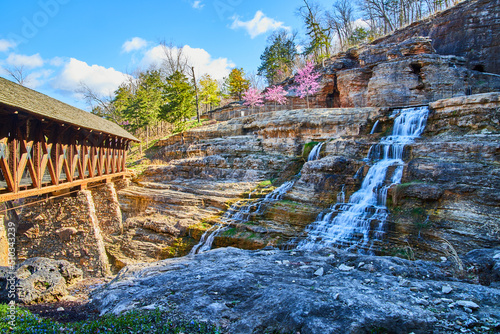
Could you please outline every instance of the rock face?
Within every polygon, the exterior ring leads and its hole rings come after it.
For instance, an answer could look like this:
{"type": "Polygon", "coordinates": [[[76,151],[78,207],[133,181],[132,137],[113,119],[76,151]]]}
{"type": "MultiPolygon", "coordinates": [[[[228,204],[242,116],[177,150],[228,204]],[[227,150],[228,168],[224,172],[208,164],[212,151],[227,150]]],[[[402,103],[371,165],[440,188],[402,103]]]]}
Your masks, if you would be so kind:
{"type": "Polygon", "coordinates": [[[412,145],[408,166],[403,177],[402,184],[395,188],[393,194],[393,204],[394,233],[401,236],[406,234],[403,230],[410,227],[403,222],[412,221],[413,229],[420,231],[420,238],[424,234],[427,238],[410,239],[410,243],[418,244],[423,249],[427,248],[433,252],[438,252],[438,248],[446,252],[453,252],[448,244],[449,241],[460,255],[485,245],[497,245],[500,239],[499,176],[500,123],[499,119],[500,95],[496,93],[444,100],[431,104],[432,110],[422,140],[412,145]]]}
{"type": "MultiPolygon", "coordinates": [[[[64,260],[55,260],[37,257],[29,259],[18,265],[15,273],[16,279],[17,300],[25,304],[57,301],[68,294],[67,287],[76,282],[82,278],[82,271],[72,264],[64,260]]],[[[0,296],[3,301],[8,301],[5,288],[8,268],[2,266],[0,277],[1,294],[0,296]]]]}
{"type": "MultiPolygon", "coordinates": [[[[442,99],[460,96],[490,92],[500,90],[500,79],[497,75],[471,70],[465,67],[466,60],[461,57],[440,55],[435,53],[431,45],[431,40],[424,38],[416,38],[408,41],[405,49],[405,44],[385,44],[364,46],[359,49],[352,50],[348,53],[340,56],[354,58],[358,65],[353,68],[334,70],[332,75],[335,76],[335,84],[331,89],[338,93],[337,105],[341,107],[396,107],[427,104],[442,99]]],[[[330,71],[340,59],[332,59],[333,64],[326,67],[322,71],[330,71]]],[[[323,94],[329,89],[325,86],[323,94]]]]}
{"type": "Polygon", "coordinates": [[[500,74],[500,60],[498,56],[500,49],[500,23],[498,19],[498,8],[500,8],[500,0],[470,0],[461,2],[453,7],[395,32],[388,36],[375,41],[371,44],[376,45],[390,43],[400,43],[414,36],[425,36],[432,39],[432,45],[438,54],[459,56],[464,57],[468,68],[492,73],[500,74]]]}
{"type": "MultiPolygon", "coordinates": [[[[367,131],[374,119],[389,111],[375,108],[361,108],[350,110],[339,109],[335,110],[317,109],[276,112],[249,116],[192,130],[160,142],[161,149],[158,158],[164,160],[166,165],[152,166],[136,179],[131,187],[121,190],[118,194],[124,216],[124,234],[112,237],[113,242],[108,244],[108,251],[116,259],[124,264],[163,259],[167,257],[185,255],[200,238],[204,231],[217,222],[230,205],[239,200],[263,196],[298,173],[305,160],[302,156],[305,143],[332,138],[354,138],[367,131]]],[[[287,212],[281,215],[279,202],[264,213],[265,217],[260,217],[258,226],[252,224],[238,226],[238,231],[230,230],[215,241],[218,246],[243,246],[247,248],[261,248],[268,244],[276,244],[285,234],[287,239],[295,237],[315,216],[321,209],[311,205],[311,197],[306,196],[303,203],[295,203],[292,215],[301,212],[305,222],[295,218],[286,223],[287,212]]],[[[288,212],[289,206],[280,206],[288,212]]]]}
{"type": "MultiPolygon", "coordinates": [[[[110,252],[125,264],[187,254],[191,248],[212,225],[222,222],[231,226],[215,237],[214,247],[232,246],[250,249],[258,249],[266,246],[293,247],[304,235],[304,229],[342,196],[347,200],[359,188],[371,164],[366,158],[370,147],[392,131],[391,110],[380,108],[359,108],[355,109],[326,109],[296,110],[254,115],[195,129],[162,141],[158,158],[165,160],[165,165],[153,166],[135,180],[134,186],[120,191],[119,196],[125,218],[125,234],[111,238],[110,252]],[[244,218],[232,219],[220,218],[230,206],[232,212],[241,210],[287,180],[295,183],[279,200],[250,207],[244,218]],[[318,142],[323,142],[319,160],[306,161],[307,154],[318,142]]],[[[406,148],[403,156],[406,163],[401,184],[390,187],[387,204],[390,212],[386,226],[386,237],[374,248],[375,253],[436,260],[444,257],[458,267],[463,266],[461,256],[476,248],[495,247],[500,244],[500,212],[498,196],[500,185],[497,181],[500,124],[498,114],[500,106],[499,93],[491,93],[441,100],[432,105],[426,128],[422,136],[406,148]]]]}
{"type": "Polygon", "coordinates": [[[195,256],[166,260],[154,263],[128,266],[107,286],[92,296],[92,302],[103,314],[124,312],[131,309],[175,308],[177,312],[199,319],[216,322],[224,333],[263,333],[267,332],[288,333],[368,333],[379,332],[402,333],[456,333],[462,330],[494,330],[499,328],[500,289],[476,285],[450,277],[451,265],[386,257],[362,256],[333,250],[322,254],[271,250],[249,251],[231,248],[221,248],[195,256]],[[452,292],[443,295],[442,286],[451,286],[452,292]]]}

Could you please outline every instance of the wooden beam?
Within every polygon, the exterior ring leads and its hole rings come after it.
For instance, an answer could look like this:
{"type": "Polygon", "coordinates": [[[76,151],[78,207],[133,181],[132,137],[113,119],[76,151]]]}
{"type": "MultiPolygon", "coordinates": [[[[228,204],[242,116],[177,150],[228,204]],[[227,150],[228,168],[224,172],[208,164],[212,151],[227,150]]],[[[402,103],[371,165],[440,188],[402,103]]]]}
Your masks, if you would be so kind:
{"type": "Polygon", "coordinates": [[[23,198],[40,195],[71,188],[76,187],[93,182],[99,182],[108,179],[120,178],[124,176],[129,176],[132,174],[128,172],[116,173],[118,174],[100,176],[83,180],[76,180],[70,183],[69,182],[43,187],[40,189],[31,189],[19,191],[18,193],[0,193],[0,203],[3,202],[23,198]]]}
{"type": "Polygon", "coordinates": [[[12,129],[17,129],[18,125],[17,117],[14,115],[11,119],[11,126],[10,139],[8,144],[9,148],[8,167],[9,167],[13,185],[12,192],[17,193],[19,189],[18,161],[18,147],[19,145],[17,137],[17,131],[12,131],[12,129]]]}

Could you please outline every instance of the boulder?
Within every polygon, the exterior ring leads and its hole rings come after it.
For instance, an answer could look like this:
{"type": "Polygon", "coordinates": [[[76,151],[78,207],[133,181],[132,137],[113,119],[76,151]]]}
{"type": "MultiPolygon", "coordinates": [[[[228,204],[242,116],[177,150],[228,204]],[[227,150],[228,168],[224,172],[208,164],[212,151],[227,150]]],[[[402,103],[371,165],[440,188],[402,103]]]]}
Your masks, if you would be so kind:
{"type": "MultiPolygon", "coordinates": [[[[63,260],[55,260],[37,257],[29,259],[17,266],[15,271],[17,292],[17,300],[22,303],[27,304],[42,302],[58,301],[68,294],[67,287],[76,282],[82,278],[82,271],[67,261],[63,260]]],[[[0,296],[0,300],[7,300],[7,296],[5,288],[8,275],[8,268],[3,267],[0,273],[0,285],[2,289],[0,296]]]]}
{"type": "MultiPolygon", "coordinates": [[[[119,313],[138,308],[153,309],[175,309],[179,315],[206,321],[212,321],[219,325],[223,333],[382,333],[432,333],[438,328],[447,328],[449,323],[473,321],[480,325],[487,325],[488,319],[497,315],[499,311],[500,290],[445,277],[450,264],[421,261],[410,261],[397,258],[350,254],[336,250],[320,253],[269,249],[257,251],[249,251],[232,248],[219,248],[193,256],[166,260],[155,263],[132,265],[124,268],[112,282],[102,289],[93,293],[91,302],[102,314],[119,313]],[[463,296],[457,304],[465,307],[429,307],[429,301],[442,298],[441,287],[447,280],[454,288],[454,296],[463,296]],[[376,273],[355,268],[361,263],[367,263],[377,268],[376,273]],[[351,269],[347,273],[336,269],[343,266],[351,269]],[[467,301],[480,301],[480,309],[467,301]],[[473,318],[469,311],[472,306],[475,310],[473,318]],[[401,284],[403,274],[408,284],[401,284]]],[[[457,332],[445,330],[441,333],[457,332]]]]}
{"type": "Polygon", "coordinates": [[[474,269],[472,269],[478,276],[479,282],[484,285],[492,285],[500,286],[500,248],[496,248],[488,249],[477,249],[472,251],[468,253],[464,256],[464,260],[474,269]]]}

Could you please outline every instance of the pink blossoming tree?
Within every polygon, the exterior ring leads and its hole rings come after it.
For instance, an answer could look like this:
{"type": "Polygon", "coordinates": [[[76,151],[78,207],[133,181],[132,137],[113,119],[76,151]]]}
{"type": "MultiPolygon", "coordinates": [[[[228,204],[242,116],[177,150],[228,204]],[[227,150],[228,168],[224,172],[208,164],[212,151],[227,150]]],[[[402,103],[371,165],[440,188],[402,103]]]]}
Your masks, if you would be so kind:
{"type": "Polygon", "coordinates": [[[307,109],[309,109],[309,103],[308,99],[310,95],[317,93],[320,89],[320,83],[317,81],[321,74],[314,72],[314,65],[312,62],[308,62],[304,68],[298,70],[295,78],[296,86],[296,90],[300,97],[301,98],[306,98],[307,105],[307,109]]]}
{"type": "Polygon", "coordinates": [[[265,94],[266,99],[275,103],[275,108],[276,110],[276,105],[279,104],[281,105],[286,104],[287,100],[286,97],[287,93],[282,86],[274,86],[269,88],[265,94]]]}
{"type": "Polygon", "coordinates": [[[262,106],[263,104],[263,97],[261,93],[258,89],[254,88],[249,88],[248,90],[243,93],[243,98],[245,101],[242,105],[254,107],[255,106],[262,106]]]}

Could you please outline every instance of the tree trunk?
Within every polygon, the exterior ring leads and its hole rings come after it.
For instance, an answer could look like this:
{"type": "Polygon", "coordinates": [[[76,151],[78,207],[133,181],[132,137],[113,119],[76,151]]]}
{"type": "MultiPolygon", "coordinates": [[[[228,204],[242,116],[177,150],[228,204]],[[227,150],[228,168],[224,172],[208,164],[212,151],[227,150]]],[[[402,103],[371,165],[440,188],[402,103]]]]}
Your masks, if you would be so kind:
{"type": "Polygon", "coordinates": [[[195,90],[196,105],[197,117],[198,123],[200,123],[200,115],[199,108],[198,95],[198,91],[197,87],[196,78],[194,70],[194,67],[191,67],[193,78],[193,79],[195,90]]]}

